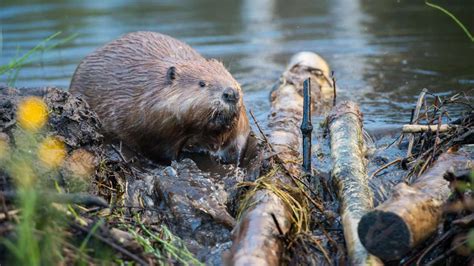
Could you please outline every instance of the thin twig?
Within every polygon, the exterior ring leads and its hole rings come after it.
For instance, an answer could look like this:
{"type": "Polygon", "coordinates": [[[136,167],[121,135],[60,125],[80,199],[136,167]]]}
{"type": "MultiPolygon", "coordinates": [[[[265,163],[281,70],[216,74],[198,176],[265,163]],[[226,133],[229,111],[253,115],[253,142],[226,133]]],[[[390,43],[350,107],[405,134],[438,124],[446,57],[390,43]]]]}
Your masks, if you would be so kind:
{"type": "Polygon", "coordinates": [[[442,116],[444,112],[441,111],[438,117],[438,123],[436,131],[435,140],[434,139],[433,153],[432,158],[435,158],[437,150],[437,146],[439,143],[440,139],[439,137],[441,124],[442,122],[442,116]]]}
{"type": "MultiPolygon", "coordinates": [[[[427,158],[422,166],[419,171],[417,175],[417,177],[421,176],[421,175],[425,170],[430,163],[434,158],[434,156],[433,155],[429,155],[429,157],[427,158]]],[[[434,146],[433,149],[434,151],[434,146]]]]}
{"type": "Polygon", "coordinates": [[[402,161],[401,157],[396,159],[384,165],[378,169],[370,176],[369,180],[375,177],[378,173],[387,168],[397,163],[402,161]]]}
{"type": "Polygon", "coordinates": [[[115,250],[123,254],[133,260],[137,263],[141,265],[148,265],[148,263],[141,258],[126,249],[119,245],[94,232],[92,232],[88,229],[79,225],[73,223],[72,226],[77,229],[89,234],[90,233],[95,238],[106,244],[115,250]]]}
{"type": "MultiPolygon", "coordinates": [[[[274,157],[277,161],[282,167],[285,172],[292,180],[297,186],[298,182],[302,184],[315,195],[318,196],[315,192],[311,190],[307,184],[298,178],[292,175],[290,172],[286,167],[284,162],[275,151],[275,150],[265,135],[258,122],[254,115],[252,110],[249,110],[249,112],[260,133],[264,139],[264,140],[268,146],[275,155],[274,157]]],[[[324,214],[324,208],[322,203],[318,203],[312,198],[307,194],[305,190],[301,189],[301,191],[306,198],[319,210],[324,214]]]]}
{"type": "Polygon", "coordinates": [[[314,241],[318,247],[319,249],[323,254],[328,263],[331,265],[331,261],[327,251],[326,250],[321,244],[318,240],[314,240],[314,241]]]}
{"type": "Polygon", "coordinates": [[[128,162],[125,158],[123,154],[122,153],[121,148],[122,150],[122,142],[120,142],[120,149],[117,149],[113,143],[111,146],[113,149],[119,156],[124,163],[127,164],[128,162]]]}
{"type": "Polygon", "coordinates": [[[461,246],[466,244],[468,240],[467,239],[455,245],[450,249],[444,253],[437,257],[432,260],[425,265],[435,265],[440,261],[443,259],[444,259],[450,255],[457,250],[461,246]]]}
{"type": "Polygon", "coordinates": [[[420,264],[422,260],[432,249],[438,245],[443,241],[452,235],[453,235],[453,230],[450,230],[444,234],[440,237],[436,239],[433,243],[431,243],[429,247],[425,249],[416,262],[416,265],[420,265],[420,264]]]}
{"type": "Polygon", "coordinates": [[[336,87],[336,83],[334,75],[334,71],[332,71],[331,74],[333,89],[333,107],[336,106],[336,100],[337,94],[336,87]]]}
{"type": "MultiPolygon", "coordinates": [[[[114,144],[111,144],[112,149],[117,153],[124,164],[127,165],[132,161],[133,161],[135,157],[130,158],[130,160],[126,160],[125,157],[122,152],[122,141],[120,141],[120,147],[121,148],[117,149],[114,144]]],[[[135,172],[130,165],[128,168],[136,180],[137,178],[136,174],[135,172]]],[[[133,150],[133,151],[136,155],[136,151],[133,150]]]]}
{"type": "Polygon", "coordinates": [[[275,150],[269,141],[257,120],[252,110],[250,108],[249,112],[252,118],[260,133],[263,138],[265,143],[268,145],[272,152],[276,154],[275,150]]]}
{"type": "Polygon", "coordinates": [[[317,223],[323,233],[329,241],[333,247],[334,248],[337,250],[339,250],[339,248],[336,241],[331,237],[320,221],[317,221],[317,223]]]}
{"type": "MultiPolygon", "coordinates": [[[[412,124],[417,123],[419,118],[420,110],[423,104],[423,101],[427,92],[427,90],[425,89],[423,89],[418,98],[418,100],[415,109],[412,121],[412,124]]],[[[409,137],[409,143],[406,157],[410,157],[412,155],[412,151],[414,143],[415,137],[413,134],[410,134],[409,137]]]]}
{"type": "Polygon", "coordinates": [[[274,213],[271,213],[271,216],[276,226],[278,231],[281,236],[284,236],[284,234],[275,215],[274,213]]]}

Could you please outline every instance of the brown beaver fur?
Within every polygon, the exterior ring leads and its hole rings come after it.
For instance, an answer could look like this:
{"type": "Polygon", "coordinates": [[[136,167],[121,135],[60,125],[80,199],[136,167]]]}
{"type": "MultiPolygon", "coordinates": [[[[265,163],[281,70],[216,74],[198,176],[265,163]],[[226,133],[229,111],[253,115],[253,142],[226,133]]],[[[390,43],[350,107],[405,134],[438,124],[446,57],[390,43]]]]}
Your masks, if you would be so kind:
{"type": "Polygon", "coordinates": [[[70,87],[71,93],[81,95],[97,113],[102,122],[104,130],[117,136],[127,144],[138,149],[155,159],[162,161],[176,160],[183,149],[190,149],[194,151],[206,151],[220,158],[226,162],[237,162],[246,143],[250,130],[249,123],[243,103],[241,87],[221,63],[214,59],[206,59],[188,45],[167,35],[151,32],[136,32],[127,34],[111,42],[84,58],[75,71],[70,87]]]}

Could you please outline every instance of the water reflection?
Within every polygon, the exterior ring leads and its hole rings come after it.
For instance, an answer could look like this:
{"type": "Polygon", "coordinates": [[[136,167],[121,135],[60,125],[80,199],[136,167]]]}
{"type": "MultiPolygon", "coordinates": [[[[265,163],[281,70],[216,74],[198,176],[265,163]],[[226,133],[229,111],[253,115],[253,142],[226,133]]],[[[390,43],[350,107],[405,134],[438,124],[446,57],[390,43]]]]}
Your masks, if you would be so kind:
{"type": "Polygon", "coordinates": [[[368,40],[371,34],[367,34],[367,29],[365,25],[372,17],[362,11],[360,5],[360,1],[346,0],[336,0],[336,4],[332,6],[329,12],[333,25],[336,30],[330,32],[332,39],[342,43],[345,47],[333,55],[333,69],[336,70],[335,76],[342,81],[339,85],[343,90],[348,90],[357,91],[359,97],[371,91],[371,87],[367,86],[364,76],[370,66],[367,65],[366,58],[371,55],[379,54],[377,47],[368,45],[368,40]],[[343,75],[339,74],[340,71],[343,75]]]}

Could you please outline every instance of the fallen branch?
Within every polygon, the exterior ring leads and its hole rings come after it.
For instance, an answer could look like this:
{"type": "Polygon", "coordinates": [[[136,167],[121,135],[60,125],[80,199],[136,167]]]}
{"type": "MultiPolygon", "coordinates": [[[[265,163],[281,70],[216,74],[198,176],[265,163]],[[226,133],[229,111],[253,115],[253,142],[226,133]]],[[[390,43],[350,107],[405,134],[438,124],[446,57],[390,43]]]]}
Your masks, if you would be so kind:
{"type": "Polygon", "coordinates": [[[341,210],[340,210],[348,254],[351,264],[356,265],[379,264],[378,259],[369,255],[361,243],[357,234],[357,226],[362,216],[372,208],[373,201],[368,182],[368,178],[365,159],[363,150],[362,116],[356,103],[346,101],[339,104],[334,108],[328,118],[331,143],[331,153],[333,161],[332,171],[332,175],[337,184],[339,197],[341,202],[341,210]]]}
{"type": "Polygon", "coordinates": [[[320,85],[321,80],[325,82],[321,75],[328,68],[326,63],[318,56],[312,53],[305,52],[295,55],[292,59],[290,65],[282,76],[280,85],[271,94],[272,109],[270,114],[268,127],[271,131],[268,138],[264,136],[272,156],[267,157],[272,170],[254,183],[254,187],[241,204],[244,204],[239,221],[233,232],[233,244],[229,255],[227,259],[229,264],[236,265],[279,265],[284,245],[282,236],[288,234],[292,225],[295,231],[304,231],[307,227],[307,201],[297,181],[302,174],[299,150],[301,149],[301,134],[299,125],[302,119],[303,101],[302,92],[304,80],[311,77],[313,82],[313,92],[320,92],[312,99],[321,99],[323,91],[320,85]]]}
{"type": "Polygon", "coordinates": [[[405,133],[416,133],[433,132],[437,132],[442,133],[457,129],[456,128],[456,125],[450,125],[446,124],[438,125],[414,125],[406,124],[408,125],[403,125],[402,132],[405,133]]]}
{"type": "Polygon", "coordinates": [[[473,161],[464,154],[447,152],[441,155],[435,163],[432,168],[429,169],[410,186],[403,183],[398,184],[395,188],[391,198],[374,210],[366,214],[361,220],[358,229],[359,236],[364,246],[373,254],[385,260],[391,260],[400,258],[436,231],[437,227],[441,220],[444,205],[451,192],[448,181],[443,177],[449,172],[454,170],[457,171],[468,168],[472,168],[473,161]]]}

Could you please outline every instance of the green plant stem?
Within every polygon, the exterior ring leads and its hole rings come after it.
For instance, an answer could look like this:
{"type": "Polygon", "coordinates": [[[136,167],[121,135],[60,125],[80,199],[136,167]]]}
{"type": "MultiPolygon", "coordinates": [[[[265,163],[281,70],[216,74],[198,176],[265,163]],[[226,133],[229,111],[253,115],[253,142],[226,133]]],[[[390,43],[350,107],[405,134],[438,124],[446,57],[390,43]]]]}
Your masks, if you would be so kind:
{"type": "Polygon", "coordinates": [[[50,45],[45,45],[50,41],[60,35],[63,32],[58,31],[45,39],[39,43],[34,47],[20,57],[15,58],[11,60],[8,64],[0,66],[0,76],[8,72],[8,80],[7,82],[8,86],[13,86],[17,79],[22,66],[27,63],[31,56],[37,52],[41,51],[43,52],[54,48],[65,43],[69,42],[73,39],[77,37],[78,34],[74,34],[62,39],[55,43],[50,45]]]}
{"type": "Polygon", "coordinates": [[[84,253],[86,247],[88,242],[89,241],[91,237],[104,222],[102,219],[98,221],[97,221],[89,232],[86,237],[82,242],[80,246],[79,251],[82,253],[84,253]]]}
{"type": "Polygon", "coordinates": [[[17,248],[19,249],[19,253],[23,256],[17,258],[19,262],[24,265],[40,265],[41,257],[39,243],[34,233],[35,225],[35,215],[37,206],[37,196],[36,192],[32,189],[22,188],[18,190],[19,200],[22,205],[22,215],[20,224],[18,226],[18,239],[17,248]]]}
{"type": "Polygon", "coordinates": [[[439,10],[447,15],[457,23],[460,28],[461,26],[461,28],[472,42],[474,42],[474,37],[469,31],[463,23],[450,12],[444,8],[438,5],[425,1],[425,4],[431,7],[439,10]]]}
{"type": "Polygon", "coordinates": [[[56,37],[61,34],[61,31],[58,31],[41,42],[31,49],[29,51],[19,58],[13,60],[6,65],[2,66],[0,66],[0,75],[1,75],[12,69],[18,68],[18,67],[22,66],[31,55],[40,50],[45,50],[51,48],[49,47],[45,47],[45,44],[56,37]]]}

